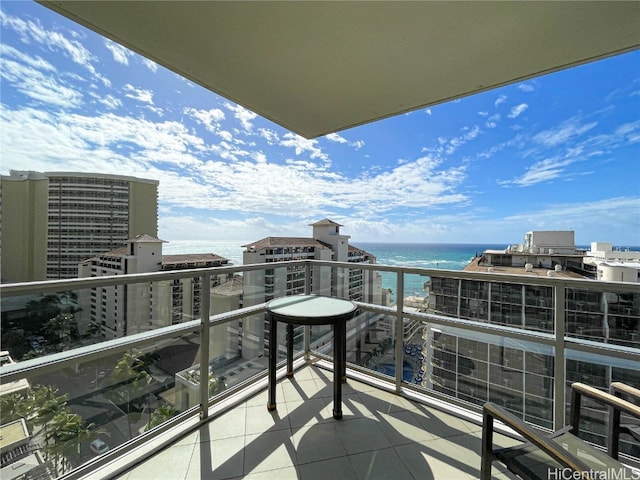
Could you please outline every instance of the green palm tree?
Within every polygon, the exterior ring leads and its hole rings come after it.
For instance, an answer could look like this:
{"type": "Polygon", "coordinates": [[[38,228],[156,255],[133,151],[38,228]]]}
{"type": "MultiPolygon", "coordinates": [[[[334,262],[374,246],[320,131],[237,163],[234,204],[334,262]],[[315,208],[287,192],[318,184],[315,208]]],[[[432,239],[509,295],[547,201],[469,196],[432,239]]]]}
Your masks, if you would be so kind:
{"type": "Polygon", "coordinates": [[[45,441],[44,451],[47,458],[52,459],[52,463],[54,467],[56,477],[61,475],[65,468],[64,464],[66,460],[64,457],[65,443],[69,441],[73,427],[72,422],[77,422],[76,415],[72,413],[66,406],[62,411],[53,416],[48,425],[45,441]]]}
{"type": "Polygon", "coordinates": [[[96,429],[95,424],[84,425],[84,420],[77,414],[72,413],[69,409],[65,409],[53,417],[50,424],[46,438],[47,442],[47,449],[54,457],[54,463],[56,471],[56,476],[63,474],[73,467],[71,458],[76,465],[80,463],[80,457],[82,449],[82,445],[96,437],[97,435],[107,433],[102,429],[96,429]]]}
{"type": "Polygon", "coordinates": [[[38,385],[32,390],[33,392],[35,415],[33,422],[35,426],[42,426],[46,437],[46,432],[49,423],[55,416],[68,410],[66,406],[67,405],[68,395],[57,396],[58,390],[52,387],[38,385]]]}
{"type": "Polygon", "coordinates": [[[21,393],[12,393],[0,396],[0,424],[4,424],[23,418],[29,417],[32,407],[30,400],[27,396],[21,393]]]}
{"type": "Polygon", "coordinates": [[[149,367],[148,356],[144,356],[140,357],[130,352],[126,352],[116,364],[110,375],[110,379],[119,386],[110,392],[111,398],[117,405],[126,405],[126,412],[130,436],[132,435],[131,428],[131,423],[132,405],[134,413],[142,410],[148,399],[148,387],[152,380],[152,376],[148,373],[149,367]]]}
{"type": "Polygon", "coordinates": [[[174,407],[168,404],[163,404],[155,410],[152,414],[148,424],[145,427],[145,432],[161,424],[176,415],[178,412],[174,407]]]}

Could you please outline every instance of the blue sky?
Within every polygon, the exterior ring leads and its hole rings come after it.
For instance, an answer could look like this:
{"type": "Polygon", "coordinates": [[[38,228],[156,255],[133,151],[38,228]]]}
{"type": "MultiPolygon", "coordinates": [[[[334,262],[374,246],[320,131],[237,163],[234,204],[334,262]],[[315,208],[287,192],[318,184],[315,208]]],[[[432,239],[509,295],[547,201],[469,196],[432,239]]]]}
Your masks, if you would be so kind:
{"type": "Polygon", "coordinates": [[[340,223],[353,241],[484,243],[519,243],[529,230],[575,230],[577,244],[608,240],[618,246],[640,245],[640,55],[637,51],[308,141],[208,91],[33,2],[3,1],[0,5],[0,171],[5,175],[12,169],[111,173],[159,180],[159,236],[165,240],[253,241],[266,236],[310,236],[310,223],[327,217],[340,223]]]}

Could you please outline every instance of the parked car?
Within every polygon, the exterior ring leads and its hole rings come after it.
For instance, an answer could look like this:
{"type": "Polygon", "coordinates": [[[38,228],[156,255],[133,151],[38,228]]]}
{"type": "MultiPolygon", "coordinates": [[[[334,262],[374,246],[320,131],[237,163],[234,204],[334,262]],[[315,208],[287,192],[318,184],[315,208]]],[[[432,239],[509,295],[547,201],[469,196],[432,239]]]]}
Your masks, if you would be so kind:
{"type": "Polygon", "coordinates": [[[106,453],[110,448],[107,443],[100,439],[95,439],[90,443],[90,447],[93,452],[97,455],[100,455],[106,453]]]}

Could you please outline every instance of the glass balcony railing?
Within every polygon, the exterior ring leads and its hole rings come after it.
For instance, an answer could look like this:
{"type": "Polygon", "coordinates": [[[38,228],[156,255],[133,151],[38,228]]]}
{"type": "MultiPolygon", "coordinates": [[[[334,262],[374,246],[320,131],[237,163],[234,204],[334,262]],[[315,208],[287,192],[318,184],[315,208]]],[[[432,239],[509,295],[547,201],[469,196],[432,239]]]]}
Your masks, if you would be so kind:
{"type": "MultiPolygon", "coordinates": [[[[0,369],[0,428],[20,431],[14,440],[2,433],[2,468],[8,467],[17,459],[30,457],[44,477],[73,476],[121,455],[184,422],[205,422],[211,407],[253,389],[266,377],[268,344],[272,339],[265,318],[265,303],[274,298],[303,292],[354,299],[360,310],[347,327],[347,357],[349,369],[363,378],[390,380],[398,394],[425,395],[478,413],[485,401],[497,402],[530,423],[553,430],[566,424],[569,385],[576,380],[606,389],[612,381],[622,381],[640,387],[640,284],[602,282],[553,277],[538,277],[303,260],[266,264],[5,285],[0,286],[2,306],[2,365],[0,369]]],[[[332,333],[329,327],[296,327],[294,341],[297,352],[328,359],[332,354],[332,333]]],[[[593,405],[582,426],[584,438],[603,446],[607,413],[593,405]]],[[[640,446],[626,440],[620,450],[629,458],[640,459],[640,446]]],[[[279,330],[280,361],[284,359],[284,329],[279,330]]]]}

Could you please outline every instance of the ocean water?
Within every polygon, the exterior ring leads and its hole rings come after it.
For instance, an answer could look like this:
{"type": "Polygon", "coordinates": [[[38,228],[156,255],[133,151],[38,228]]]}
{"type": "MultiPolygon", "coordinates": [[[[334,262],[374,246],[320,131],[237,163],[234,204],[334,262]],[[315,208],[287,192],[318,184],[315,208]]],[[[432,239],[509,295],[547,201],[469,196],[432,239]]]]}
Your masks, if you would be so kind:
{"type": "MultiPolygon", "coordinates": [[[[501,244],[451,244],[379,243],[360,242],[356,246],[376,256],[378,264],[400,267],[409,267],[454,270],[462,270],[477,255],[481,255],[483,251],[490,249],[504,249],[509,245],[501,244]]],[[[405,296],[411,295],[426,297],[425,284],[430,278],[417,275],[404,275],[404,290],[405,296]]],[[[395,273],[381,272],[383,288],[392,289],[392,299],[395,303],[395,293],[397,285],[397,277],[395,273]]]]}
{"type": "MultiPolygon", "coordinates": [[[[431,244],[397,243],[353,242],[356,247],[364,250],[375,256],[378,264],[384,265],[423,268],[455,270],[462,270],[476,254],[480,254],[487,249],[504,249],[509,245],[503,244],[431,244]]],[[[229,259],[234,265],[242,265],[242,246],[251,242],[174,241],[173,241],[163,246],[163,254],[202,253],[213,253],[229,259]]],[[[425,296],[424,285],[428,278],[414,275],[405,275],[405,295],[425,296]]],[[[383,288],[389,288],[395,293],[397,279],[394,273],[381,272],[383,288]]]]}

